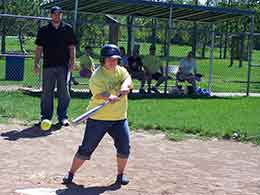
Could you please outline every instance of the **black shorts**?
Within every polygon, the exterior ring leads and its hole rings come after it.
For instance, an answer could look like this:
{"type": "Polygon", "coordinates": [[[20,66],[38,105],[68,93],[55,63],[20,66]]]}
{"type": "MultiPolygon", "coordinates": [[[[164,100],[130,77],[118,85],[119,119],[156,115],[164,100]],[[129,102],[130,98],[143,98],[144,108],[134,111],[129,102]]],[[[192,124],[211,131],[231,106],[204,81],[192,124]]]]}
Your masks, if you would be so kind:
{"type": "Polygon", "coordinates": [[[130,74],[132,78],[132,79],[143,80],[144,78],[144,72],[142,71],[138,71],[140,72],[130,72],[130,74]]]}

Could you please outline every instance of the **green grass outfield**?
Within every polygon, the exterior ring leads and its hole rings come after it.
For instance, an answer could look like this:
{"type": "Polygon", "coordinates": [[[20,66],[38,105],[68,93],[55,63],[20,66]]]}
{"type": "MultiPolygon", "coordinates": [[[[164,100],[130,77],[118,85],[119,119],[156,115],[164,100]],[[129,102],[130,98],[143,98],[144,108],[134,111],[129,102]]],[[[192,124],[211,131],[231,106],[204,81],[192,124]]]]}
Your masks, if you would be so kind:
{"type": "MultiPolygon", "coordinates": [[[[242,140],[246,140],[248,137],[260,135],[260,122],[259,118],[260,114],[260,109],[256,109],[260,106],[260,98],[246,97],[238,97],[236,98],[211,98],[193,99],[189,98],[181,99],[147,99],[129,100],[129,123],[132,130],[141,129],[147,130],[154,129],[161,131],[167,134],[170,139],[178,140],[183,138],[187,134],[198,135],[204,137],[220,137],[231,136],[236,131],[240,132],[242,136],[242,140]]],[[[8,123],[8,119],[13,118],[28,122],[30,124],[39,120],[39,108],[40,98],[28,96],[18,92],[16,93],[0,93],[0,123],[8,123]]],[[[73,118],[84,112],[88,103],[88,99],[83,99],[73,98],[69,110],[69,117],[73,118]]]]}

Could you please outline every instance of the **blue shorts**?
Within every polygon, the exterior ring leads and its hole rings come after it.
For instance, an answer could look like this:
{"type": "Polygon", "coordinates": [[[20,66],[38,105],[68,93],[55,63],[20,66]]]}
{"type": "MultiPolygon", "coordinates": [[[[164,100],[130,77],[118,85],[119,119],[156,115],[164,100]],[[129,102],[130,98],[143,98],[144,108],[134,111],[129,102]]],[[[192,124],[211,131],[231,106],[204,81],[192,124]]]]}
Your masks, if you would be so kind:
{"type": "Polygon", "coordinates": [[[81,145],[80,145],[76,154],[76,157],[82,160],[90,160],[92,154],[106,133],[107,133],[112,137],[114,141],[114,145],[117,151],[117,156],[121,158],[128,158],[128,157],[130,153],[130,136],[128,123],[127,119],[123,120],[115,121],[110,121],[98,120],[88,119],[86,125],[84,137],[81,145]]]}

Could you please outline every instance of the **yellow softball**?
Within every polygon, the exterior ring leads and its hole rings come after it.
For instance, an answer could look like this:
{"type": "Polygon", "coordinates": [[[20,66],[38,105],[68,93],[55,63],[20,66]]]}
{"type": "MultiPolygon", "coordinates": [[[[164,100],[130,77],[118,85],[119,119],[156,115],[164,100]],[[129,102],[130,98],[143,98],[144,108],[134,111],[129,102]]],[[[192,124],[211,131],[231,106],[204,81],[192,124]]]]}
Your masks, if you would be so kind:
{"type": "Polygon", "coordinates": [[[41,125],[40,126],[42,130],[46,131],[50,129],[52,124],[50,120],[46,119],[45,119],[41,121],[41,125]]]}

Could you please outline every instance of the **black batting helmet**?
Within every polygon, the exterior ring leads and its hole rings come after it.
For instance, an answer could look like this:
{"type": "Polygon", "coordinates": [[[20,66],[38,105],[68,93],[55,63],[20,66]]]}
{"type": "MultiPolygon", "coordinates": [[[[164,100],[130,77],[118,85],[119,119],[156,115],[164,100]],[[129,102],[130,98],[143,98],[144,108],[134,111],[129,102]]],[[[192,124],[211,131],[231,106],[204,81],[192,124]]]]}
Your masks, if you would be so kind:
{"type": "Polygon", "coordinates": [[[50,13],[53,14],[56,12],[58,13],[62,13],[62,11],[61,7],[57,6],[53,6],[50,10],[50,13]]]}
{"type": "Polygon", "coordinates": [[[118,58],[116,59],[121,59],[120,52],[120,50],[116,45],[112,44],[107,44],[103,46],[101,50],[101,58],[103,59],[107,57],[118,58]]]}

